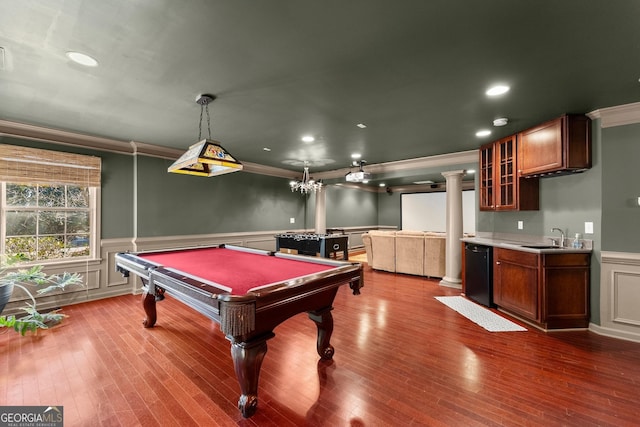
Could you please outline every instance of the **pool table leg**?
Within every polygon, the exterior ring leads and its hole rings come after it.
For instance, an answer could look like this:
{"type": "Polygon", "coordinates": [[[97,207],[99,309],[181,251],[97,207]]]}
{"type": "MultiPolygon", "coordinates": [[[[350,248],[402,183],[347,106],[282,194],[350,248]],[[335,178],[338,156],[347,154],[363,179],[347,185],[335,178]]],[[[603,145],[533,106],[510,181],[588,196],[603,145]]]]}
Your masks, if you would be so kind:
{"type": "Polygon", "coordinates": [[[244,418],[250,418],[256,411],[258,403],[257,395],[259,375],[263,360],[267,351],[267,340],[275,335],[272,333],[268,335],[249,342],[232,342],[231,351],[235,371],[241,390],[241,395],[238,401],[238,407],[241,411],[244,418]]]}
{"type": "Polygon", "coordinates": [[[333,318],[331,312],[334,307],[328,307],[321,310],[309,312],[308,317],[316,323],[318,333],[317,338],[317,351],[320,357],[325,360],[331,360],[334,354],[334,347],[330,345],[330,339],[333,329],[333,318]]]}
{"type": "Polygon", "coordinates": [[[148,291],[148,290],[145,286],[142,296],[142,303],[146,316],[147,317],[143,320],[143,324],[145,328],[150,328],[154,326],[156,322],[157,318],[156,309],[156,296],[148,291]]]}

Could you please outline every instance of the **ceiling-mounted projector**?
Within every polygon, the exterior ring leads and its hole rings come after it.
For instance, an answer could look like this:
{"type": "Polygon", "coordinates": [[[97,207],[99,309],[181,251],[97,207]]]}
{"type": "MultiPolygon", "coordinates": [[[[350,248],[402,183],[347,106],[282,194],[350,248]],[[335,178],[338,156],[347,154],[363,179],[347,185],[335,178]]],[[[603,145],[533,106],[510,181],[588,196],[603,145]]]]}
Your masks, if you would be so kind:
{"type": "Polygon", "coordinates": [[[367,181],[371,179],[371,175],[369,172],[365,172],[363,169],[364,163],[365,165],[367,161],[361,160],[358,162],[354,162],[354,165],[359,165],[359,171],[354,172],[350,172],[345,175],[346,182],[360,182],[367,181]]]}
{"type": "Polygon", "coordinates": [[[359,172],[350,172],[346,174],[345,178],[347,182],[360,182],[371,179],[371,173],[362,171],[357,171],[359,172]]]}

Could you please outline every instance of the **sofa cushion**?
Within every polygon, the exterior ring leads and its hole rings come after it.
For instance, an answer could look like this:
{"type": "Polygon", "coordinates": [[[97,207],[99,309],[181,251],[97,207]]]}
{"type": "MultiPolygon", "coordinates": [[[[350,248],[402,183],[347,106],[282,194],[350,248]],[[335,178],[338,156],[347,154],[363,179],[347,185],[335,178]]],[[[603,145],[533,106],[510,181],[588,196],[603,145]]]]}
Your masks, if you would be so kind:
{"type": "Polygon", "coordinates": [[[396,272],[401,273],[417,275],[424,275],[424,233],[420,231],[404,230],[396,232],[395,242],[396,248],[396,272]]]}
{"type": "Polygon", "coordinates": [[[372,262],[371,267],[378,270],[382,270],[392,272],[396,272],[395,261],[396,257],[395,250],[395,231],[389,231],[373,230],[369,232],[371,238],[372,254],[372,262]]]}
{"type": "Polygon", "coordinates": [[[445,260],[446,250],[446,237],[437,237],[433,236],[425,238],[424,275],[431,277],[444,277],[446,273],[446,264],[445,260]]]}

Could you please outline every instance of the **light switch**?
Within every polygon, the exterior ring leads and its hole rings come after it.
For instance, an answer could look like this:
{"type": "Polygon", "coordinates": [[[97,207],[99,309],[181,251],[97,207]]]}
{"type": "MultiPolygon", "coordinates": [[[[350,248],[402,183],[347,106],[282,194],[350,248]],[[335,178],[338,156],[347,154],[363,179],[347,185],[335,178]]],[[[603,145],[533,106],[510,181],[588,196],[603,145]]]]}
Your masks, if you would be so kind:
{"type": "Polygon", "coordinates": [[[593,234],[594,232],[593,226],[593,222],[585,222],[585,234],[593,234]]]}
{"type": "Polygon", "coordinates": [[[520,230],[524,229],[523,228],[523,221],[517,221],[517,228],[520,230]]]}
{"type": "Polygon", "coordinates": [[[290,219],[290,224],[294,224],[295,223],[295,219],[296,218],[292,217],[290,219]]]}

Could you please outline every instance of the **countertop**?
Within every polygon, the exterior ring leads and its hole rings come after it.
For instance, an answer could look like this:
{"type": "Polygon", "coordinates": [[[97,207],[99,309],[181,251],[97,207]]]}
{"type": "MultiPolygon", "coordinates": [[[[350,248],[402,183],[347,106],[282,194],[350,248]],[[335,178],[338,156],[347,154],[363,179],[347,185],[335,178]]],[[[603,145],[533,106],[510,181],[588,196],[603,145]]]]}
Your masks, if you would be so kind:
{"type": "MultiPolygon", "coordinates": [[[[584,248],[579,248],[552,246],[547,238],[546,243],[544,237],[539,240],[517,240],[488,237],[464,237],[460,241],[471,243],[520,251],[541,254],[566,253],[592,253],[592,248],[591,241],[582,241],[584,248]]],[[[572,243],[573,239],[569,239],[568,244],[572,243]]]]}

